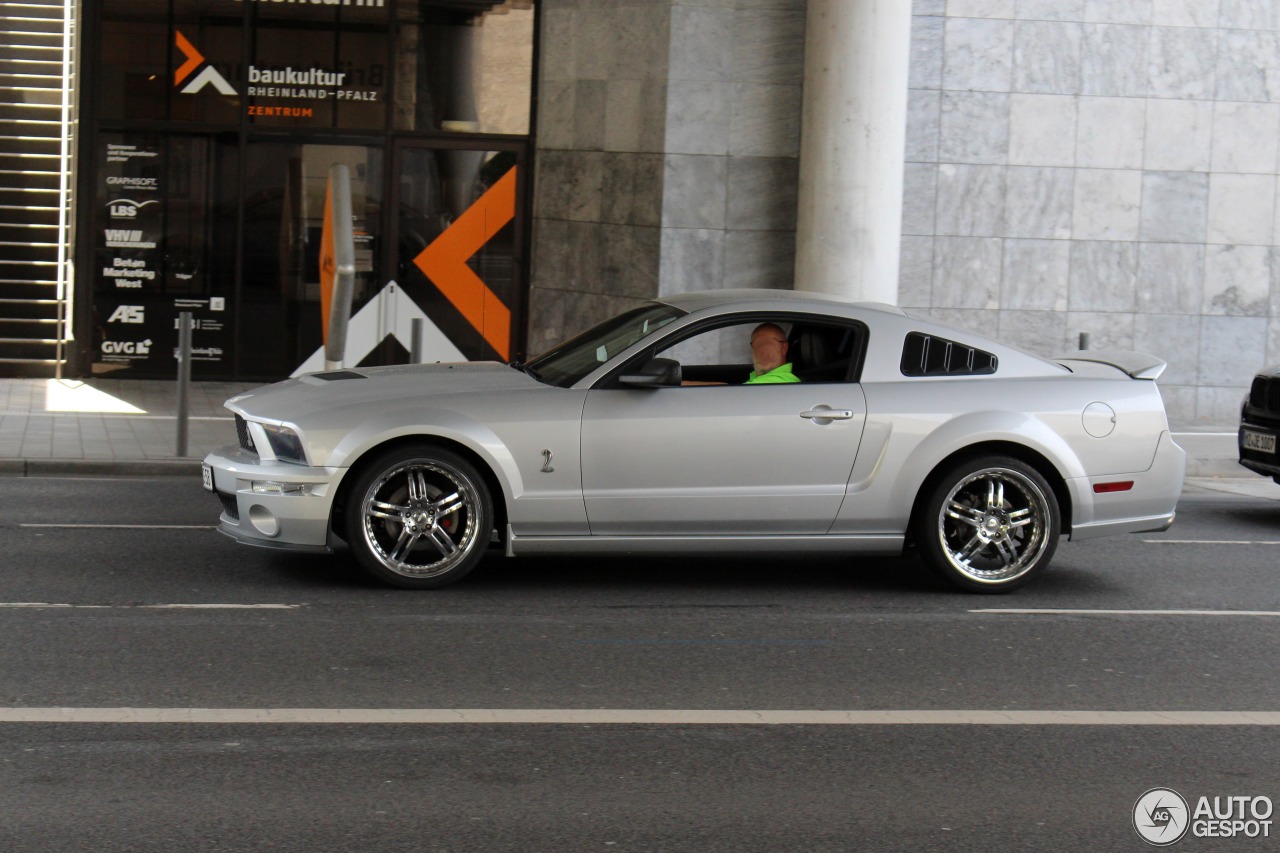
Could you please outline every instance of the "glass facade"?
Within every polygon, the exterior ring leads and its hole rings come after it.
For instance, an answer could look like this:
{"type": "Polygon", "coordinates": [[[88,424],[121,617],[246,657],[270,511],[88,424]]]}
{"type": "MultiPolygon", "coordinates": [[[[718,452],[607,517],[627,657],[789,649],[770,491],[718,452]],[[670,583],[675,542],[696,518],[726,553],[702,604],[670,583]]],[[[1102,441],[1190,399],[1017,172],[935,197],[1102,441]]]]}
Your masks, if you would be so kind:
{"type": "Polygon", "coordinates": [[[526,188],[532,98],[533,4],[524,0],[112,0],[85,7],[95,38],[86,53],[85,139],[81,152],[83,188],[94,203],[82,206],[77,262],[79,291],[93,294],[77,306],[82,358],[94,374],[172,378],[179,313],[193,314],[193,372],[197,377],[269,379],[323,366],[321,245],[331,169],[343,165],[350,178],[356,271],[347,365],[405,362],[415,344],[423,360],[513,358],[521,354],[525,300],[526,188]]]}

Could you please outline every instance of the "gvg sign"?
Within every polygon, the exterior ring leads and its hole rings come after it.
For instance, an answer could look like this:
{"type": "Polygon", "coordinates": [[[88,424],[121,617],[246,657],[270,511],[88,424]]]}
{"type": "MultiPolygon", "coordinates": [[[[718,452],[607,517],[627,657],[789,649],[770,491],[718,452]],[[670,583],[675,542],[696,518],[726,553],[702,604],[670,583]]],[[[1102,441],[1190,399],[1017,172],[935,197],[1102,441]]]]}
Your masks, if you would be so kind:
{"type": "Polygon", "coordinates": [[[1132,815],[1134,829],[1143,840],[1154,846],[1172,846],[1190,833],[1195,838],[1233,839],[1238,838],[1256,839],[1271,837],[1273,803],[1269,797],[1258,795],[1201,796],[1191,805],[1187,799],[1171,788],[1160,787],[1147,790],[1134,804],[1132,815]]]}

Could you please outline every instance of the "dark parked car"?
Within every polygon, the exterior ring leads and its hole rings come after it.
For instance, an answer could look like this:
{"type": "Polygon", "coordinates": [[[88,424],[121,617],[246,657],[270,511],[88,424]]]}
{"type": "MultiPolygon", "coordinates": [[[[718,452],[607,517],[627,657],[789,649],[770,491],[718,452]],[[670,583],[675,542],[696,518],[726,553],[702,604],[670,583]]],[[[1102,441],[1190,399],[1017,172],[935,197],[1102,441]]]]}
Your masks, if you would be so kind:
{"type": "Polygon", "coordinates": [[[1258,473],[1271,477],[1280,484],[1280,457],[1277,453],[1277,437],[1280,433],[1280,365],[1276,365],[1261,372],[1255,376],[1249,393],[1242,406],[1241,423],[1238,436],[1239,458],[1240,464],[1258,473]]]}

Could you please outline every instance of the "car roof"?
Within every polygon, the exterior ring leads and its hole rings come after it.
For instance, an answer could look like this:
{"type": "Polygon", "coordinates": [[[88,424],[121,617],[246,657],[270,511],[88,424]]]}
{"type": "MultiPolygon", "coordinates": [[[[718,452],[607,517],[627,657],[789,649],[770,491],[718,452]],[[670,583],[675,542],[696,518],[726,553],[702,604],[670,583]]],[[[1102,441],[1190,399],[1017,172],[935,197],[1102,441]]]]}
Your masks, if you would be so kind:
{"type": "Polygon", "coordinates": [[[832,294],[775,289],[728,289],[723,290],[688,292],[661,297],[653,300],[692,312],[712,308],[732,307],[745,309],[758,308],[789,310],[812,310],[822,312],[829,311],[834,307],[855,308],[905,316],[904,312],[898,307],[882,303],[866,302],[854,302],[832,294]]]}

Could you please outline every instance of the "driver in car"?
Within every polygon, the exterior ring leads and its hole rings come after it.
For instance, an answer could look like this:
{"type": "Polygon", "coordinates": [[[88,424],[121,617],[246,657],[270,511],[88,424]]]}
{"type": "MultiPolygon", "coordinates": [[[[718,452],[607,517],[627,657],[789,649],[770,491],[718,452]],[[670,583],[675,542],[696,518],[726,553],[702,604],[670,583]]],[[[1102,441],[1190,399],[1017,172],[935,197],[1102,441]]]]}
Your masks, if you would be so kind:
{"type": "Polygon", "coordinates": [[[778,325],[771,323],[764,323],[755,328],[751,336],[751,344],[754,369],[745,384],[771,384],[796,383],[801,381],[793,372],[792,363],[786,359],[789,346],[784,332],[778,325]]]}

